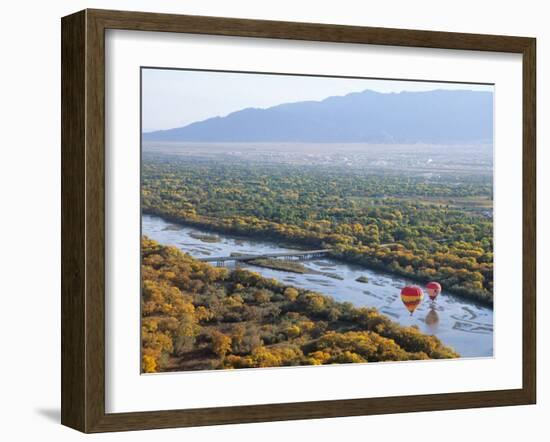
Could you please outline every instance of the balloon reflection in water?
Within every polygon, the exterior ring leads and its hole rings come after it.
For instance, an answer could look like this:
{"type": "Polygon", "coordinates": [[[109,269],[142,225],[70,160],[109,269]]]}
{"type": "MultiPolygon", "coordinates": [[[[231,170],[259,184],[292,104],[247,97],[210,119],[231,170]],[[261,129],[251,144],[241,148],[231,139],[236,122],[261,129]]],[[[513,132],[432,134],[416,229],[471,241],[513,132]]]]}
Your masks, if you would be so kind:
{"type": "Polygon", "coordinates": [[[437,312],[434,308],[430,308],[430,310],[427,315],[426,314],[425,321],[426,325],[433,329],[435,329],[438,325],[440,320],[439,316],[437,312]]]}

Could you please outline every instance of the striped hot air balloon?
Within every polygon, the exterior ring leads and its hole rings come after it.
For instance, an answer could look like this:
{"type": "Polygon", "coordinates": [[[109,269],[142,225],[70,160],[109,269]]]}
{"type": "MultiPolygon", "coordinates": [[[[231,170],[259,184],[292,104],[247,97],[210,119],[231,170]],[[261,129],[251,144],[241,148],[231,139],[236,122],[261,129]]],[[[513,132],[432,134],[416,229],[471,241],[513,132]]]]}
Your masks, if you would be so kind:
{"type": "Polygon", "coordinates": [[[441,285],[437,282],[431,281],[433,282],[429,282],[426,286],[426,289],[428,293],[428,295],[431,301],[434,301],[440,293],[442,289],[441,285]]]}
{"type": "Polygon", "coordinates": [[[401,299],[405,306],[412,315],[415,310],[423,299],[423,292],[421,288],[416,286],[405,286],[401,291],[401,299]]]}

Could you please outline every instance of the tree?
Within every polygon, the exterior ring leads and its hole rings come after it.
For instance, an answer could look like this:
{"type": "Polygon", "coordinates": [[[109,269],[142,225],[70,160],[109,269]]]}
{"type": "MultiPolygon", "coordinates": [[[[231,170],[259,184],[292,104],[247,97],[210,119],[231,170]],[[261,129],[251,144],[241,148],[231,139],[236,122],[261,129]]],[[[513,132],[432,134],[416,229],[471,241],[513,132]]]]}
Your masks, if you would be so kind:
{"type": "Polygon", "coordinates": [[[288,301],[293,302],[297,299],[299,294],[298,290],[293,287],[287,287],[284,291],[283,293],[285,297],[288,301]]]}
{"type": "Polygon", "coordinates": [[[266,303],[270,301],[271,297],[270,293],[266,290],[256,290],[253,295],[255,302],[259,303],[260,304],[266,303]]]}
{"type": "Polygon", "coordinates": [[[223,360],[228,352],[231,350],[231,338],[220,332],[216,330],[211,333],[212,350],[219,358],[223,360]]]}
{"type": "Polygon", "coordinates": [[[147,373],[153,373],[157,372],[157,366],[156,359],[151,355],[144,354],[142,358],[142,372],[147,373]]]}

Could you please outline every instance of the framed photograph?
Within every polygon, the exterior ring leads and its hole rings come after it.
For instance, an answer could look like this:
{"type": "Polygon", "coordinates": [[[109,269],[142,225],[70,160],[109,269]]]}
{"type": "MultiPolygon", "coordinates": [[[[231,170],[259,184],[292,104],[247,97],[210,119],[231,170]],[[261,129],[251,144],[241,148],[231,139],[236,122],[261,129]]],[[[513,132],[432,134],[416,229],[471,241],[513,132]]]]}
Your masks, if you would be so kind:
{"type": "Polygon", "coordinates": [[[535,38],[97,10],[87,10],[62,18],[62,423],[84,432],[97,432],[530,404],[536,401],[535,297],[536,279],[535,38]]]}

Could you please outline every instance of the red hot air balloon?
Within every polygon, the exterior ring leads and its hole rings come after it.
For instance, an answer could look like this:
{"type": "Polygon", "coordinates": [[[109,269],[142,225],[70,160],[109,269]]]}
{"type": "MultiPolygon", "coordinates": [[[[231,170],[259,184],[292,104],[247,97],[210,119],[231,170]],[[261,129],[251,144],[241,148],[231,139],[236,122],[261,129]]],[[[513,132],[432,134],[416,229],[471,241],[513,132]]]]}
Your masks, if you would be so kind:
{"type": "Polygon", "coordinates": [[[441,285],[437,282],[432,281],[427,284],[426,287],[428,294],[429,297],[431,301],[434,301],[440,293],[442,289],[441,285]]]}
{"type": "Polygon", "coordinates": [[[405,286],[401,291],[401,299],[405,306],[412,315],[415,310],[423,299],[423,292],[421,288],[416,286],[405,286]]]}

